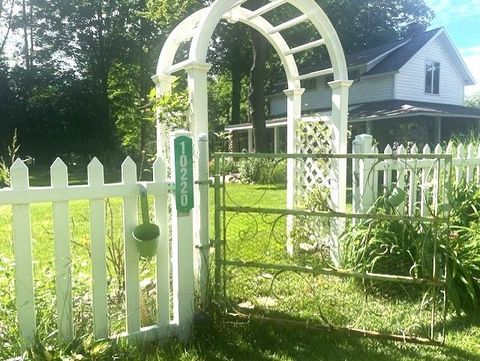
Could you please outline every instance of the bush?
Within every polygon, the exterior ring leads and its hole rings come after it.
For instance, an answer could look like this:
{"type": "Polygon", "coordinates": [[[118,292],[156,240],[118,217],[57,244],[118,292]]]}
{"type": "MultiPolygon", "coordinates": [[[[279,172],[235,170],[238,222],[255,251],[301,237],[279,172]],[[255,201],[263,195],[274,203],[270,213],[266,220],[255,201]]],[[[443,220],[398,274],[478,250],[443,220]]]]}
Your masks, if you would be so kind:
{"type": "MultiPolygon", "coordinates": [[[[428,278],[432,277],[433,263],[433,237],[437,237],[438,250],[437,255],[437,270],[447,268],[447,291],[450,304],[458,314],[464,313],[472,317],[480,317],[480,187],[476,185],[461,185],[454,188],[452,200],[452,210],[450,216],[450,233],[445,228],[435,229],[433,224],[400,220],[389,221],[385,220],[367,220],[356,225],[343,236],[342,243],[344,247],[342,254],[345,267],[358,271],[404,275],[408,270],[409,276],[428,278]]],[[[387,213],[386,209],[378,208],[376,214],[387,213]]]]}
{"type": "Polygon", "coordinates": [[[286,184],[287,173],[286,160],[282,159],[272,159],[264,158],[250,157],[241,160],[238,167],[241,181],[246,183],[269,184],[286,184]]]}

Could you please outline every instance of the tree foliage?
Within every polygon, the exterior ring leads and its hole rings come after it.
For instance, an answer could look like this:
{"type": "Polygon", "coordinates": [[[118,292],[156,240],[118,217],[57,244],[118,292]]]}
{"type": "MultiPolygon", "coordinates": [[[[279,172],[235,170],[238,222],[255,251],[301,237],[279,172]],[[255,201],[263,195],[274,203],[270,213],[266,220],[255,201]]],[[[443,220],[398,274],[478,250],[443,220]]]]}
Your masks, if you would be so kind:
{"type": "MultiPolygon", "coordinates": [[[[206,0],[0,0],[0,133],[5,136],[0,139],[0,151],[4,153],[9,139],[17,128],[22,153],[34,156],[38,161],[50,162],[57,156],[88,159],[95,154],[112,161],[126,153],[142,160],[146,152],[153,152],[152,142],[154,138],[153,104],[171,124],[181,124],[186,121],[187,101],[184,82],[179,82],[174,93],[164,96],[158,103],[151,98],[152,80],[160,48],[170,31],[185,17],[213,1],[206,0]],[[6,39],[17,44],[14,52],[5,50],[6,39]]],[[[221,131],[225,125],[243,122],[249,119],[255,124],[257,144],[265,144],[265,95],[271,92],[275,84],[285,80],[279,60],[268,43],[254,31],[249,33],[244,25],[220,23],[212,40],[208,60],[214,64],[209,80],[209,114],[212,132],[221,131]],[[250,96],[246,97],[250,85],[250,96]]],[[[433,15],[423,0],[318,0],[333,21],[347,53],[407,36],[411,23],[428,25],[433,15]]],[[[301,27],[283,33],[292,46],[308,42],[314,35],[312,28],[301,27]]],[[[294,7],[287,5],[265,15],[272,23],[277,24],[295,15],[294,7]]],[[[304,66],[324,60],[325,53],[313,50],[298,55],[297,61],[304,66]]],[[[264,4],[264,0],[249,0],[244,6],[255,8],[264,4]]]]}

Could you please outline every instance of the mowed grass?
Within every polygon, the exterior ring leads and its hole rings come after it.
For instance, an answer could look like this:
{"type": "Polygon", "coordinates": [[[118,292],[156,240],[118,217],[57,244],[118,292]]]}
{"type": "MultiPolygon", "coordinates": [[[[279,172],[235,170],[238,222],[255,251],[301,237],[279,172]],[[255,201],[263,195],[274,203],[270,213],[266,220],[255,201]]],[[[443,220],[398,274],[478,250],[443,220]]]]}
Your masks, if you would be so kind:
{"type": "MultiPolygon", "coordinates": [[[[447,319],[447,342],[445,347],[423,346],[369,339],[361,336],[253,321],[248,322],[225,319],[215,324],[213,329],[201,329],[190,345],[183,346],[173,341],[160,347],[154,344],[134,345],[121,341],[94,343],[88,336],[81,337],[72,345],[62,345],[52,333],[56,323],[54,297],[54,263],[51,204],[32,205],[32,232],[34,252],[34,265],[40,343],[48,349],[37,349],[35,360],[71,360],[76,359],[101,360],[266,360],[282,361],[294,360],[480,360],[480,325],[470,320],[450,314],[447,319]]],[[[400,323],[416,315],[418,299],[410,297],[400,297],[396,300],[386,296],[371,295],[370,317],[360,314],[358,310],[364,310],[365,299],[362,286],[350,280],[341,280],[331,277],[303,278],[297,275],[280,274],[271,287],[274,270],[240,270],[228,267],[227,297],[232,305],[249,302],[262,314],[322,321],[321,314],[337,325],[350,325],[354,322],[383,330],[395,331],[403,327],[400,323]],[[405,313],[396,320],[392,305],[398,310],[404,309],[405,313]]],[[[313,258],[307,259],[290,258],[285,255],[284,219],[268,216],[257,219],[253,216],[229,214],[227,219],[227,259],[287,264],[315,262],[313,258]]],[[[70,209],[71,224],[74,310],[77,337],[92,331],[91,300],[91,264],[89,254],[88,202],[72,202],[70,209]]],[[[0,255],[1,259],[0,292],[0,355],[2,359],[21,354],[15,324],[13,256],[11,241],[11,207],[0,207],[0,255]]],[[[227,204],[276,208],[283,208],[285,204],[285,190],[280,187],[270,187],[251,185],[229,184],[227,204]]],[[[125,319],[124,301],[119,294],[119,280],[109,279],[109,313],[113,331],[123,331],[125,319]]],[[[110,202],[107,230],[109,244],[121,244],[121,200],[113,198],[110,202]]],[[[153,272],[150,263],[142,264],[142,279],[152,279],[153,272]]],[[[211,223],[213,226],[213,188],[211,194],[211,223]]],[[[150,324],[155,317],[152,312],[144,324],[150,324]]]]}

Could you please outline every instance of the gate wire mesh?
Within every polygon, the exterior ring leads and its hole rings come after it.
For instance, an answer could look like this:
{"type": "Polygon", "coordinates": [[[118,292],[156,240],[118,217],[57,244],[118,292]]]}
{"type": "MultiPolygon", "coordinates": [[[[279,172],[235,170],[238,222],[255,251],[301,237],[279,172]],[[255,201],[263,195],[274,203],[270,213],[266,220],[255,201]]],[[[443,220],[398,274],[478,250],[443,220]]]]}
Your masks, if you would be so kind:
{"type": "MultiPolygon", "coordinates": [[[[219,314],[242,320],[257,319],[287,325],[351,332],[369,336],[417,343],[440,344],[445,340],[447,265],[445,256],[449,249],[449,225],[452,158],[447,155],[400,155],[264,154],[218,153],[214,155],[215,169],[215,298],[219,314]],[[312,187],[309,195],[293,209],[286,209],[286,163],[289,158],[298,163],[314,162],[323,163],[341,159],[354,163],[369,160],[373,163],[368,176],[376,179],[368,183],[378,187],[375,204],[364,212],[334,212],[329,205],[329,188],[322,183],[317,187],[312,187]],[[327,239],[331,236],[330,222],[336,219],[344,220],[345,229],[340,238],[341,264],[337,267],[331,262],[327,239]],[[386,177],[387,184],[382,185],[375,170],[387,162],[395,162],[390,170],[397,175],[403,197],[398,197],[399,188],[386,177]],[[291,234],[287,234],[287,217],[294,217],[294,228],[291,234]],[[295,245],[293,255],[288,254],[285,247],[288,238],[295,245]],[[413,203],[420,210],[412,212],[407,209],[413,203]],[[436,201],[435,206],[426,204],[427,199],[436,201]]],[[[347,197],[347,209],[351,209],[351,198],[350,193],[347,197]]],[[[357,203],[363,196],[355,194],[357,203]]]]}

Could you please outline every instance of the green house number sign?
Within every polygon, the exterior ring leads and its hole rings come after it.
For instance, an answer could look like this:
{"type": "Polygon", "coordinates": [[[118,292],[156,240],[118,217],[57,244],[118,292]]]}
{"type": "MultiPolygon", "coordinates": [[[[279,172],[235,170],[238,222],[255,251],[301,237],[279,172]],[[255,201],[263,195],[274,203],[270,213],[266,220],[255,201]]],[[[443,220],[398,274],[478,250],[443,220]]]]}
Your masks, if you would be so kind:
{"type": "Polygon", "coordinates": [[[193,175],[192,138],[185,136],[180,136],[174,139],[175,166],[176,200],[176,207],[178,212],[183,213],[188,213],[194,207],[193,186],[193,175]]]}

